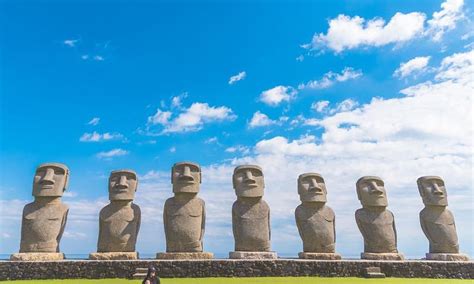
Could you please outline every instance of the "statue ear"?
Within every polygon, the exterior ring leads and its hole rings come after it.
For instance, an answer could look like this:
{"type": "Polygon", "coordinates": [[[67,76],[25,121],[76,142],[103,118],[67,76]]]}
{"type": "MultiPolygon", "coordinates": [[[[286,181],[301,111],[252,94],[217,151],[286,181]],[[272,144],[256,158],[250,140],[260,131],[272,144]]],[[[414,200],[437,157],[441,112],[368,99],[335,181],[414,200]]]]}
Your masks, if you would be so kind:
{"type": "Polygon", "coordinates": [[[232,182],[234,190],[236,188],[235,175],[235,173],[232,177],[232,182]]]}
{"type": "Polygon", "coordinates": [[[199,175],[200,183],[202,183],[202,173],[200,168],[199,170],[199,175]]]}
{"type": "Polygon", "coordinates": [[[361,200],[360,189],[358,185],[357,184],[356,189],[358,200],[361,200]]]}
{"type": "Polygon", "coordinates": [[[173,178],[174,166],[172,166],[171,169],[171,174],[170,176],[171,180],[172,185],[173,183],[173,178]]]}
{"type": "Polygon", "coordinates": [[[63,192],[67,189],[69,182],[69,170],[65,171],[65,181],[64,185],[63,192]]]}

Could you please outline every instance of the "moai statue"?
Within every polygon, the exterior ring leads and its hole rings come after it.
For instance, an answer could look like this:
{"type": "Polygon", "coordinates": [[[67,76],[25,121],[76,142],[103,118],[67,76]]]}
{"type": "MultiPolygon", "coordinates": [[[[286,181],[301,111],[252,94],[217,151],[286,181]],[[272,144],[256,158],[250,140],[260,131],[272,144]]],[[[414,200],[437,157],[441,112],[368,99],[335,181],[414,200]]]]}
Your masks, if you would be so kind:
{"type": "Polygon", "coordinates": [[[111,172],[109,179],[108,186],[109,197],[110,203],[101,210],[99,216],[99,232],[97,253],[91,253],[88,259],[100,260],[138,259],[138,254],[135,250],[136,243],[141,221],[141,212],[139,206],[133,203],[134,196],[137,189],[138,181],[136,173],[131,170],[118,170],[111,172]]]}
{"type": "Polygon", "coordinates": [[[200,187],[201,179],[201,169],[198,164],[190,162],[180,162],[174,164],[171,170],[171,180],[174,196],[166,200],[163,212],[163,218],[166,240],[166,253],[158,253],[156,258],[163,259],[212,259],[214,254],[207,252],[203,252],[203,239],[205,227],[205,202],[197,196],[200,187]]]}
{"type": "Polygon", "coordinates": [[[297,184],[299,197],[302,203],[296,208],[295,213],[296,222],[299,233],[303,243],[303,252],[299,252],[299,258],[306,259],[323,259],[334,260],[341,259],[340,255],[335,253],[335,215],[333,210],[324,204],[327,202],[327,192],[324,180],[320,174],[314,173],[306,173],[299,175],[297,184]]]}
{"type": "Polygon", "coordinates": [[[69,176],[69,170],[65,165],[57,163],[46,163],[39,166],[36,170],[33,182],[33,191],[34,201],[26,205],[23,209],[21,235],[20,252],[11,255],[10,260],[35,261],[58,260],[64,259],[64,254],[60,253],[59,246],[60,242],[66,223],[69,207],[61,201],[61,197],[66,189],[68,184],[69,176]]]}
{"type": "Polygon", "coordinates": [[[233,232],[235,243],[235,251],[229,253],[229,258],[259,259],[272,258],[277,258],[277,253],[270,251],[270,239],[271,235],[270,226],[270,209],[268,205],[262,198],[264,191],[264,176],[261,168],[255,165],[243,165],[235,168],[233,175],[233,185],[237,198],[232,207],[232,218],[233,232]]]}
{"type": "Polygon", "coordinates": [[[440,177],[434,176],[424,176],[417,179],[418,188],[425,207],[420,213],[420,221],[422,229],[429,241],[429,251],[426,255],[426,260],[459,261],[468,261],[469,257],[465,254],[459,253],[459,246],[454,217],[451,211],[446,208],[448,204],[447,198],[447,194],[444,182],[440,177]]]}
{"type": "Polygon", "coordinates": [[[364,253],[360,254],[362,259],[382,260],[404,260],[403,254],[397,252],[397,240],[395,224],[393,213],[386,209],[388,203],[384,183],[381,178],[372,176],[366,176],[359,179],[356,184],[357,194],[363,208],[358,209],[355,213],[356,222],[364,239],[364,253]]]}

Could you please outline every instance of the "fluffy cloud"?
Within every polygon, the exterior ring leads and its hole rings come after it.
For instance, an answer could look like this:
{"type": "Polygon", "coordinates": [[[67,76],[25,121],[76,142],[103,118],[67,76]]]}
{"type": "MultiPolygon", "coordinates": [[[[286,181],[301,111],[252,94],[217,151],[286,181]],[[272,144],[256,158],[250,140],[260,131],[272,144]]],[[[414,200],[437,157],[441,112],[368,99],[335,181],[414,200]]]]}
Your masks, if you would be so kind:
{"type": "Polygon", "coordinates": [[[186,91],[178,96],[173,97],[171,100],[171,107],[173,108],[177,108],[181,107],[182,103],[182,100],[188,97],[188,93],[186,91]]]}
{"type": "Polygon", "coordinates": [[[426,70],[426,68],[428,64],[431,57],[429,56],[425,56],[427,57],[416,57],[406,62],[400,64],[400,68],[396,69],[393,75],[397,77],[402,78],[406,77],[411,74],[415,72],[420,72],[426,70]]]}
{"type": "Polygon", "coordinates": [[[384,19],[378,17],[368,20],[358,16],[353,17],[342,14],[335,18],[329,21],[329,27],[326,33],[315,34],[311,42],[302,46],[305,48],[313,50],[319,50],[330,49],[337,53],[347,50],[363,47],[380,46],[391,44],[402,44],[409,41],[426,36],[430,36],[435,41],[439,41],[442,37],[444,33],[455,28],[458,21],[464,17],[462,10],[463,4],[463,0],[447,0],[441,4],[441,10],[433,13],[432,18],[428,20],[425,28],[426,15],[420,12],[404,13],[397,12],[387,23],[384,19]]]}
{"type": "Polygon", "coordinates": [[[95,126],[99,124],[100,120],[100,119],[99,117],[95,117],[91,119],[88,123],[88,125],[92,125],[95,126]]]}
{"type": "Polygon", "coordinates": [[[329,101],[320,101],[312,103],[311,108],[317,112],[321,113],[325,111],[329,105],[329,101]]]}
{"type": "Polygon", "coordinates": [[[315,34],[310,44],[305,46],[312,49],[318,49],[326,47],[333,50],[338,53],[348,49],[352,49],[365,46],[381,46],[393,43],[402,43],[413,39],[422,33],[425,19],[425,14],[414,12],[409,14],[400,13],[396,13],[387,24],[382,18],[375,18],[368,21],[361,17],[357,16],[352,17],[340,14],[337,18],[329,20],[329,28],[326,34],[315,34]]]}
{"type": "Polygon", "coordinates": [[[85,133],[80,137],[79,141],[84,142],[97,142],[113,140],[118,140],[123,138],[123,135],[119,133],[110,133],[108,132],[101,134],[95,131],[92,133],[85,133]]]}
{"type": "Polygon", "coordinates": [[[249,127],[252,128],[258,127],[271,125],[276,123],[277,122],[271,119],[265,114],[264,114],[259,111],[258,111],[253,114],[253,115],[250,122],[249,123],[249,127]]]}
{"type": "Polygon", "coordinates": [[[129,152],[125,150],[118,148],[107,151],[105,151],[97,153],[96,156],[100,159],[104,159],[106,160],[111,159],[115,157],[123,156],[129,154],[129,152]]]}
{"type": "Polygon", "coordinates": [[[224,106],[218,107],[212,107],[205,103],[193,103],[189,108],[185,109],[171,120],[173,113],[169,111],[163,111],[158,108],[155,115],[148,117],[148,126],[160,125],[164,128],[159,134],[197,131],[201,129],[205,123],[209,123],[219,121],[231,121],[237,119],[230,108],[224,106]]]}
{"type": "Polygon", "coordinates": [[[228,82],[229,85],[231,85],[241,80],[245,79],[246,75],[246,73],[247,72],[243,71],[237,74],[238,75],[231,76],[228,82]]]}
{"type": "Polygon", "coordinates": [[[265,91],[260,94],[260,101],[270,106],[277,106],[281,103],[285,101],[287,102],[290,101],[296,94],[298,92],[291,87],[289,86],[281,86],[281,85],[265,91]]]}
{"type": "Polygon", "coordinates": [[[63,43],[65,45],[69,47],[73,47],[77,45],[75,44],[80,40],[70,39],[66,39],[68,40],[64,40],[63,43]]]}
{"type": "Polygon", "coordinates": [[[456,27],[456,23],[464,17],[462,9],[464,2],[463,0],[447,0],[441,4],[441,10],[434,13],[433,12],[432,19],[427,21],[428,26],[427,33],[433,36],[433,41],[439,41],[442,37],[444,33],[455,28],[456,27]]]}
{"type": "Polygon", "coordinates": [[[331,71],[325,74],[322,79],[310,81],[305,84],[300,84],[297,89],[322,89],[329,88],[337,82],[343,82],[351,79],[355,79],[363,75],[360,70],[355,70],[351,67],[345,67],[340,73],[336,73],[331,71]]]}

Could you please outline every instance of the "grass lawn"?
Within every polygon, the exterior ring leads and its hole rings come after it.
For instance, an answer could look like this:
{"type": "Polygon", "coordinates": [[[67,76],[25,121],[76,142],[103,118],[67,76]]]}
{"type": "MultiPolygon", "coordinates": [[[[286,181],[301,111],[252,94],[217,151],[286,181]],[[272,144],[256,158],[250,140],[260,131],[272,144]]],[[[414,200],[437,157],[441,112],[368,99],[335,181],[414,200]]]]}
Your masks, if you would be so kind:
{"type": "MultiPolygon", "coordinates": [[[[307,284],[311,283],[332,284],[349,284],[370,283],[393,284],[397,283],[420,284],[437,283],[441,284],[474,283],[474,280],[438,279],[401,278],[370,279],[356,278],[331,278],[309,277],[262,277],[258,278],[186,278],[162,279],[161,283],[170,284],[230,284],[253,283],[257,284],[264,283],[290,283],[307,284]]],[[[88,284],[124,284],[141,283],[141,280],[107,279],[95,280],[76,279],[72,280],[29,280],[7,281],[1,283],[23,283],[27,284],[40,283],[52,283],[77,284],[81,283],[88,284]]]]}

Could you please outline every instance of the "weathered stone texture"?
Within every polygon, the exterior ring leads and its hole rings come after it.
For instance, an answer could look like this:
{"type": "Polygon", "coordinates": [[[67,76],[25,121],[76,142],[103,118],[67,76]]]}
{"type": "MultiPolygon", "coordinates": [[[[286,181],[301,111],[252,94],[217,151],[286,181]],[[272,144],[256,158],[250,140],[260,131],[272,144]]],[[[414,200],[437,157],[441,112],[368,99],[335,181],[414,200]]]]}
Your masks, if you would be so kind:
{"type": "Polygon", "coordinates": [[[90,260],[68,261],[28,262],[0,261],[0,280],[29,279],[49,279],[82,278],[87,279],[110,278],[131,278],[137,268],[153,265],[157,268],[158,275],[165,278],[184,277],[255,277],[278,276],[310,276],[333,277],[362,277],[365,269],[369,267],[380,267],[382,273],[389,277],[445,278],[474,279],[474,262],[418,261],[379,261],[357,260],[344,260],[334,261],[291,259],[279,259],[275,260],[141,260],[119,261],[94,261],[90,260]]]}

